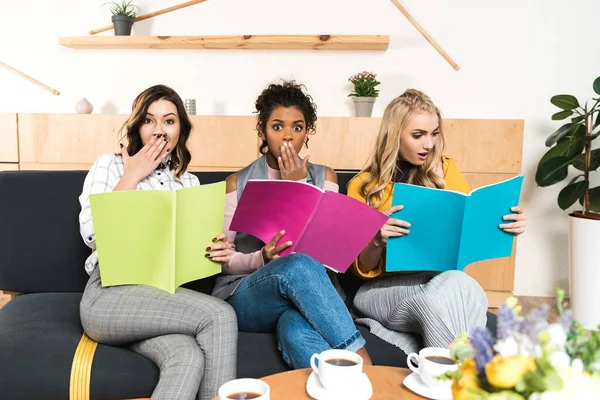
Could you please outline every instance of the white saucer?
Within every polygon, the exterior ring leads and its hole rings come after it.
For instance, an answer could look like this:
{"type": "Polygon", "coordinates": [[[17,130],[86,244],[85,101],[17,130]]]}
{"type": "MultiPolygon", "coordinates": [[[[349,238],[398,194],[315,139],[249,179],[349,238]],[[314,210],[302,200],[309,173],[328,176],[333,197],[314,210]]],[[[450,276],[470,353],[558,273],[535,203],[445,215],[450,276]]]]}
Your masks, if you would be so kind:
{"type": "Polygon", "coordinates": [[[372,386],[366,374],[362,373],[356,384],[349,387],[344,388],[339,391],[335,391],[327,390],[321,383],[317,374],[312,371],[306,383],[306,389],[309,396],[318,400],[337,400],[341,399],[348,400],[367,400],[371,398],[373,394],[372,386]]]}
{"type": "Polygon", "coordinates": [[[407,388],[420,395],[427,398],[435,400],[452,400],[452,395],[450,382],[442,386],[434,388],[429,387],[424,383],[419,375],[413,372],[404,379],[403,383],[407,388]]]}

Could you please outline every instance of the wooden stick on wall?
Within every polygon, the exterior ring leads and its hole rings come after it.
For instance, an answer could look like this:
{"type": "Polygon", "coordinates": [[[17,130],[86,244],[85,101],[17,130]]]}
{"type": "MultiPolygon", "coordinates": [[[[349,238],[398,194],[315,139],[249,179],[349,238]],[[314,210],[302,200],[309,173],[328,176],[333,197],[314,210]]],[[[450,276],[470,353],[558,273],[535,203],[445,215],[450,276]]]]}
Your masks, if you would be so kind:
{"type": "Polygon", "coordinates": [[[454,60],[453,61],[450,57],[416,21],[414,19],[408,12],[399,2],[398,0],[392,0],[392,2],[412,24],[429,42],[446,60],[454,69],[458,71],[459,67],[454,60]]]}
{"type": "MultiPolygon", "coordinates": [[[[192,0],[187,2],[160,10],[140,16],[135,18],[133,22],[136,22],[151,18],[156,16],[187,7],[193,5],[207,1],[208,0],[192,0]]],[[[109,25],[98,29],[92,30],[88,34],[92,35],[113,29],[113,25],[109,25]]]]}
{"type": "Polygon", "coordinates": [[[26,74],[4,63],[0,62],[0,66],[10,71],[15,73],[25,79],[46,90],[54,94],[55,95],[60,95],[60,92],[46,85],[26,74]]]}

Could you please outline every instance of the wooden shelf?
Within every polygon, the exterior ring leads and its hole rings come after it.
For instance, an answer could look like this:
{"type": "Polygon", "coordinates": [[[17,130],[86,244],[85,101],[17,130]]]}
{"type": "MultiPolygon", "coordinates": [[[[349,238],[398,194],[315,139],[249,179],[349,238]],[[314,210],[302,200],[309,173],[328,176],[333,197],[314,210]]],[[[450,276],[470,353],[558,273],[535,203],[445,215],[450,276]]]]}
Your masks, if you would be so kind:
{"type": "Polygon", "coordinates": [[[256,50],[386,50],[389,45],[389,36],[385,35],[239,35],[237,36],[99,36],[65,37],[59,39],[59,43],[63,46],[75,49],[226,49],[233,50],[237,49],[256,50]]]}

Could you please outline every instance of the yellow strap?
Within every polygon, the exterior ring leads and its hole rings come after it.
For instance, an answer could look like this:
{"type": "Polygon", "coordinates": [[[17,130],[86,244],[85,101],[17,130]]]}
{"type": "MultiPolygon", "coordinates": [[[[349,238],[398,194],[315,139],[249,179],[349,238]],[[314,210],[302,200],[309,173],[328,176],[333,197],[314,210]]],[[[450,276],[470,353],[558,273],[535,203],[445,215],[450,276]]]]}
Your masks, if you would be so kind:
{"type": "Polygon", "coordinates": [[[90,400],[90,391],[91,371],[94,354],[97,347],[98,343],[91,339],[84,333],[82,336],[75,353],[72,365],[70,380],[70,391],[69,400],[90,400]]]}

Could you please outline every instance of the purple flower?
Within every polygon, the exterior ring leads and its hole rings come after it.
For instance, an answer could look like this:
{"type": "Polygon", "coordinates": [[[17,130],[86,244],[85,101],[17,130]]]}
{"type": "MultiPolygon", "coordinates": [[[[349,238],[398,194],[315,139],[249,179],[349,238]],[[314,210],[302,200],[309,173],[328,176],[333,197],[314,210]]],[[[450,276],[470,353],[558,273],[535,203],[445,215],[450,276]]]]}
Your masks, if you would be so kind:
{"type": "Polygon", "coordinates": [[[549,326],[548,319],[550,306],[548,304],[543,304],[540,308],[532,310],[520,323],[519,328],[519,332],[529,337],[532,343],[536,344],[539,343],[539,334],[549,326]]]}
{"type": "Polygon", "coordinates": [[[499,340],[504,340],[511,336],[511,332],[519,326],[519,320],[512,307],[510,307],[507,303],[503,303],[498,309],[497,328],[497,335],[499,340]]]}
{"type": "Polygon", "coordinates": [[[473,354],[475,361],[477,370],[480,376],[485,375],[485,366],[490,362],[493,357],[493,352],[492,348],[494,340],[490,332],[484,327],[475,327],[471,333],[470,342],[473,348],[473,354]]]}
{"type": "Polygon", "coordinates": [[[557,321],[563,328],[567,333],[570,330],[573,320],[572,310],[568,309],[569,310],[564,310],[562,316],[558,317],[557,321]]]}

